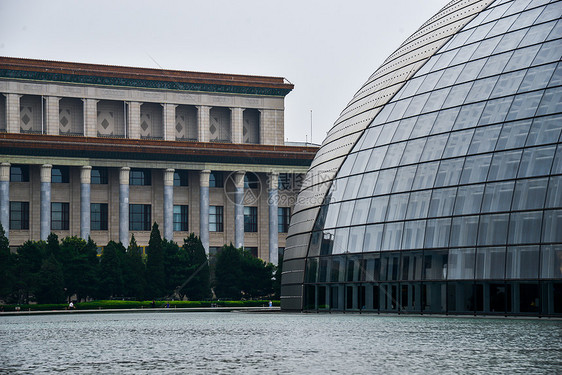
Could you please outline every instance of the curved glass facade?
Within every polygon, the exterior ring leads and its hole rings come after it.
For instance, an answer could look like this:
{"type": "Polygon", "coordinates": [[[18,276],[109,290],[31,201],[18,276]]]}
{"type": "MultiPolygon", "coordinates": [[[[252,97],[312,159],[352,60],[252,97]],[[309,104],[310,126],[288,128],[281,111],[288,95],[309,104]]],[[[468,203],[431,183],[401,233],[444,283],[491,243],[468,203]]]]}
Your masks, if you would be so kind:
{"type": "MultiPolygon", "coordinates": [[[[451,36],[405,83],[379,111],[353,144],[334,177],[315,215],[313,227],[308,232],[305,269],[302,283],[302,309],[465,314],[515,314],[548,315],[562,314],[562,115],[562,1],[498,0],[490,4],[451,36]]],[[[286,287],[300,282],[293,272],[282,280],[286,287]]],[[[463,2],[455,1],[447,5],[452,8],[463,2]]]]}

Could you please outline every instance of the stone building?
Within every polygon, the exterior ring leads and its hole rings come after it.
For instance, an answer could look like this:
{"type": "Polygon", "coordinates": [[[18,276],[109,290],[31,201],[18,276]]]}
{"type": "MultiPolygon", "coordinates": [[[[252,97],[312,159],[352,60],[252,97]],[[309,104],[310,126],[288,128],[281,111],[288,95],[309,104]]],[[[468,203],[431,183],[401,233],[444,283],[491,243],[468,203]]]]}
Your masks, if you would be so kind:
{"type": "Polygon", "coordinates": [[[164,238],[180,242],[192,231],[200,236],[207,251],[214,251],[227,242],[245,247],[264,260],[276,263],[279,250],[284,248],[288,222],[302,175],[307,169],[317,148],[284,145],[284,98],[294,87],[282,78],[124,67],[0,57],[0,220],[10,239],[10,245],[16,247],[28,240],[45,240],[52,231],[60,237],[72,236],[91,237],[101,248],[111,240],[128,244],[133,233],[140,246],[147,246],[152,223],[158,222],[164,238]]]}

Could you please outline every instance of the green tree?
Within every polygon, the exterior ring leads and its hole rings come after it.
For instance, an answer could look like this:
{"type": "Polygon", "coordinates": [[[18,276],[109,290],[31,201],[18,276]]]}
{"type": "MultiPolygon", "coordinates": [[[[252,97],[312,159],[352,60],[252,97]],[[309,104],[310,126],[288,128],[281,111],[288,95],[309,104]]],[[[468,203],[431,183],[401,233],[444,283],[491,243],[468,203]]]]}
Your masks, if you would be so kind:
{"type": "Polygon", "coordinates": [[[14,291],[15,283],[15,274],[16,270],[15,257],[11,252],[9,246],[9,241],[5,234],[4,229],[0,223],[0,299],[8,300],[14,291]]]}
{"type": "Polygon", "coordinates": [[[188,238],[184,239],[184,244],[182,247],[186,254],[187,265],[186,269],[189,273],[185,281],[189,280],[182,291],[192,300],[204,300],[211,297],[210,278],[210,272],[208,259],[204,248],[200,238],[191,233],[188,238]]]}
{"type": "Polygon", "coordinates": [[[253,256],[248,250],[242,250],[242,260],[241,265],[242,277],[240,280],[240,287],[245,296],[251,298],[261,297],[271,295],[273,291],[273,279],[274,267],[273,265],[253,256]]]}
{"type": "Polygon", "coordinates": [[[162,239],[158,228],[158,224],[154,223],[151,231],[148,249],[147,250],[146,274],[148,297],[151,299],[161,297],[165,294],[165,280],[164,257],[162,243],[162,239]]]}
{"type": "Polygon", "coordinates": [[[46,254],[46,243],[43,241],[27,241],[18,248],[16,260],[16,273],[17,275],[15,288],[16,290],[18,303],[29,303],[31,294],[37,289],[37,283],[41,266],[46,254]]]}
{"type": "Polygon", "coordinates": [[[215,271],[215,293],[217,297],[222,299],[226,298],[233,299],[239,299],[241,296],[241,292],[240,281],[243,276],[241,270],[242,258],[241,251],[233,246],[231,242],[230,246],[224,245],[216,258],[215,271]]]}
{"type": "Polygon", "coordinates": [[[39,270],[37,285],[35,293],[36,299],[38,303],[60,303],[64,302],[65,298],[63,282],[63,274],[62,269],[54,254],[50,254],[47,258],[43,260],[40,271],[39,270]]]}
{"type": "Polygon", "coordinates": [[[134,297],[139,300],[144,299],[146,292],[145,265],[143,261],[141,248],[138,245],[133,234],[124,260],[123,276],[124,282],[125,295],[132,297],[134,297]]]}
{"type": "Polygon", "coordinates": [[[101,256],[99,278],[100,278],[99,289],[99,296],[105,298],[119,296],[123,295],[123,284],[122,261],[125,250],[122,244],[110,241],[104,250],[101,256]]]}
{"type": "Polygon", "coordinates": [[[273,283],[273,290],[274,298],[279,299],[281,294],[281,281],[283,265],[283,255],[279,255],[278,265],[275,269],[275,271],[273,283]]]}

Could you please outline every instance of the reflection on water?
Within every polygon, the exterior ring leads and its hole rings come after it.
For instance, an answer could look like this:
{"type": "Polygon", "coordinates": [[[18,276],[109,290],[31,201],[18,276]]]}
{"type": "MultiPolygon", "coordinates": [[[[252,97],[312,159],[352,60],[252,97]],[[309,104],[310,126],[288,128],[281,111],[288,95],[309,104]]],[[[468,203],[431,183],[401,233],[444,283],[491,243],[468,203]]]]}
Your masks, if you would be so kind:
{"type": "Polygon", "coordinates": [[[2,317],[0,321],[0,372],[31,373],[70,371],[77,373],[137,373],[156,371],[170,373],[361,373],[451,373],[562,373],[562,321],[417,317],[401,317],[365,315],[213,313],[128,313],[124,314],[106,314],[2,317]]]}

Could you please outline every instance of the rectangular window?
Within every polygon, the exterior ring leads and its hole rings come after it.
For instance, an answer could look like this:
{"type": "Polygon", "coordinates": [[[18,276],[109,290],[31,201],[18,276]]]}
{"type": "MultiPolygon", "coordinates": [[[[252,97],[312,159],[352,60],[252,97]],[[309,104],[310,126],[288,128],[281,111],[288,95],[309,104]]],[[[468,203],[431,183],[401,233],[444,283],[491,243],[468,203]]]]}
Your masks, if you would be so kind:
{"type": "Polygon", "coordinates": [[[209,182],[209,186],[218,188],[223,187],[224,183],[223,179],[223,175],[222,172],[211,172],[209,182]]]}
{"type": "Polygon", "coordinates": [[[129,183],[130,185],[141,186],[150,186],[151,184],[151,170],[149,169],[132,169],[130,170],[129,183]]]}
{"type": "Polygon", "coordinates": [[[223,232],[223,206],[210,206],[209,209],[209,230],[212,232],[223,232]]]}
{"type": "Polygon", "coordinates": [[[287,173],[280,173],[278,179],[278,189],[281,190],[290,190],[291,188],[291,175],[287,173]]]}
{"type": "Polygon", "coordinates": [[[91,171],[91,183],[94,184],[108,184],[108,169],[104,167],[93,167],[91,171]]]}
{"type": "Polygon", "coordinates": [[[290,208],[288,207],[279,207],[278,210],[278,232],[281,233],[286,233],[288,232],[290,216],[290,208]]]}
{"type": "Polygon", "coordinates": [[[151,204],[129,204],[129,230],[140,231],[151,231],[151,204]]]}
{"type": "Polygon", "coordinates": [[[53,166],[51,172],[51,182],[54,183],[69,183],[69,167],[65,166],[53,166]]]}
{"type": "Polygon", "coordinates": [[[29,230],[29,202],[10,202],[10,217],[9,228],[12,230],[29,230]]]}
{"type": "Polygon", "coordinates": [[[253,173],[249,172],[244,175],[244,188],[248,189],[255,189],[259,188],[259,179],[257,175],[253,173]]]}
{"type": "Polygon", "coordinates": [[[257,232],[258,228],[258,218],[257,207],[244,207],[244,231],[247,232],[257,232]]]}
{"type": "Polygon", "coordinates": [[[174,205],[173,210],[173,231],[188,231],[188,205],[174,205]]]}
{"type": "Polygon", "coordinates": [[[108,203],[92,203],[91,206],[91,217],[90,215],[91,223],[91,230],[108,230],[108,203]]]}
{"type": "Polygon", "coordinates": [[[174,173],[174,180],[173,185],[176,186],[188,186],[188,171],[184,170],[176,170],[174,173]]]}
{"type": "Polygon", "coordinates": [[[69,230],[69,203],[65,202],[52,202],[51,205],[51,230],[69,230]]]}
{"type": "Polygon", "coordinates": [[[29,182],[29,166],[27,165],[12,165],[10,168],[10,181],[13,182],[29,182]]]}
{"type": "Polygon", "coordinates": [[[251,253],[252,256],[256,258],[258,257],[258,247],[244,247],[245,250],[251,253]]]}

